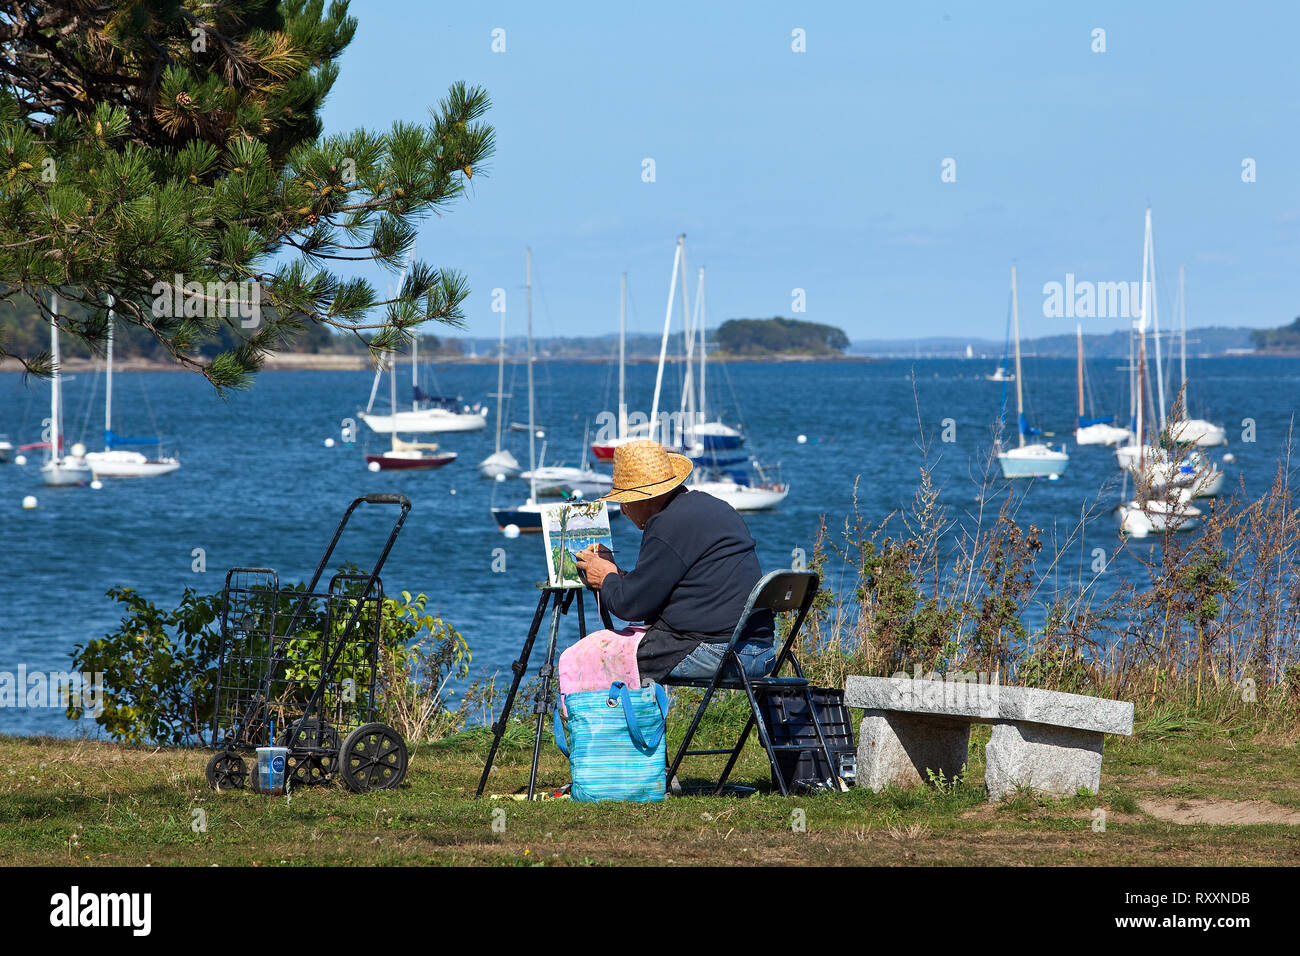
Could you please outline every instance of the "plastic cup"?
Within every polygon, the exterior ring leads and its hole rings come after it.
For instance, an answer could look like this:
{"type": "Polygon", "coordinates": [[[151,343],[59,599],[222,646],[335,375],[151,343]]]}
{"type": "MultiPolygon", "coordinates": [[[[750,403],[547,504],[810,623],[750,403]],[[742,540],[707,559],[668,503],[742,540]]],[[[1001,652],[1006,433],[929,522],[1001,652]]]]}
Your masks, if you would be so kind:
{"type": "Polygon", "coordinates": [[[283,794],[285,789],[286,769],[289,747],[269,746],[256,748],[256,766],[253,789],[257,792],[273,795],[283,794]]]}

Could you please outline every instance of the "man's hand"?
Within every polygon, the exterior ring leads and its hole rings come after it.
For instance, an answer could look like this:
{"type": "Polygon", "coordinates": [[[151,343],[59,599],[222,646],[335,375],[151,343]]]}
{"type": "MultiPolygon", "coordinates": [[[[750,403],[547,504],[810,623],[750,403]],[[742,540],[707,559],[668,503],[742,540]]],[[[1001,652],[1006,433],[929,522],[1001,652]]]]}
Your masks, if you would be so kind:
{"type": "Polygon", "coordinates": [[[604,579],[609,574],[621,574],[620,570],[610,559],[613,553],[601,545],[592,545],[575,555],[576,562],[588,586],[594,590],[599,590],[604,579]]]}

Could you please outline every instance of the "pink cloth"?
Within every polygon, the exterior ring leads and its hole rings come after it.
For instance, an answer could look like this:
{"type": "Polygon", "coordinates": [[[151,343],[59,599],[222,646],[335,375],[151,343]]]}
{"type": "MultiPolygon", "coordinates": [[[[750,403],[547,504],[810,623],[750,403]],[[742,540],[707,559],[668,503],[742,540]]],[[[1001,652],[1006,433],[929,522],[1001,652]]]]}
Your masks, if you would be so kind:
{"type": "Polygon", "coordinates": [[[560,654],[558,666],[559,683],[561,695],[579,691],[607,690],[613,682],[621,682],[631,689],[640,689],[641,681],[636,656],[638,644],[647,630],[643,627],[632,626],[618,631],[605,629],[591,633],[560,654]]]}

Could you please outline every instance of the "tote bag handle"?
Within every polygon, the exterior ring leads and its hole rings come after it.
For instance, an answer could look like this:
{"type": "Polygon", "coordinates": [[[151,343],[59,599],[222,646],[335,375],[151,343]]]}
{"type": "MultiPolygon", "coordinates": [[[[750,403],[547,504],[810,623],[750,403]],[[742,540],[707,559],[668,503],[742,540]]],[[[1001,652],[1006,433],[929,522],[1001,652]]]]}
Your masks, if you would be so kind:
{"type": "MultiPolygon", "coordinates": [[[[608,702],[612,707],[617,702],[621,702],[629,733],[634,743],[641,749],[650,750],[656,749],[666,732],[667,714],[669,707],[666,691],[661,684],[655,683],[655,695],[663,720],[652,740],[648,741],[642,731],[634,710],[628,689],[623,682],[613,682],[610,687],[608,702]]],[[[570,756],[569,749],[559,707],[553,710],[553,732],[558,749],[566,758],[570,756]]]]}

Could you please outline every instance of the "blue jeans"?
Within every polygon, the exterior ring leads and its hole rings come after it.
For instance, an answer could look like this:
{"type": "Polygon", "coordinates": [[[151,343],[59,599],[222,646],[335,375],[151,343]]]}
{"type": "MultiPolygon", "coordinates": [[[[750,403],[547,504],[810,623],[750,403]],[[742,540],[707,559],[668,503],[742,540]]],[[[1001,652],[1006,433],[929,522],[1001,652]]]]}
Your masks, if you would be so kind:
{"type": "MultiPolygon", "coordinates": [[[[708,680],[715,674],[724,656],[727,647],[727,643],[701,643],[670,672],[669,678],[701,679],[708,680]]],[[[771,642],[744,643],[736,648],[747,676],[753,678],[768,676],[775,662],[775,649],[771,642]]],[[[736,677],[734,661],[723,674],[729,677],[736,677]]]]}

